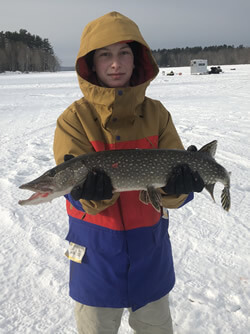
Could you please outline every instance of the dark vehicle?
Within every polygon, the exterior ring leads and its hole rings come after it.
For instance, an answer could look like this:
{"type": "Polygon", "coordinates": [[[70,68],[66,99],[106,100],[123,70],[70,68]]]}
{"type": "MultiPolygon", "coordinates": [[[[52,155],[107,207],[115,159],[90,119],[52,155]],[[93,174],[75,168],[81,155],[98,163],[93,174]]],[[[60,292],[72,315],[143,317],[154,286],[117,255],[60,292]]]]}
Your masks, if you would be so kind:
{"type": "Polygon", "coordinates": [[[222,70],[220,66],[216,66],[218,67],[211,67],[209,72],[207,73],[212,74],[218,74],[222,72],[222,70]]]}

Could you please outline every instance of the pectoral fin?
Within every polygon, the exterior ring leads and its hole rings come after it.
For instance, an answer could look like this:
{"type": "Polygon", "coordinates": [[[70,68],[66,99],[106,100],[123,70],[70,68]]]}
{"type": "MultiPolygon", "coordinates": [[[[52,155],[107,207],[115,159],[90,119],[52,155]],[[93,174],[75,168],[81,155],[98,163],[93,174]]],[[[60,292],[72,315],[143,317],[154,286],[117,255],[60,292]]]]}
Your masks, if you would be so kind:
{"type": "Polygon", "coordinates": [[[148,192],[145,190],[141,190],[139,196],[139,200],[143,203],[147,205],[150,201],[149,200],[148,192]]]}
{"type": "Polygon", "coordinates": [[[156,189],[152,186],[148,186],[147,189],[147,191],[143,190],[140,193],[139,198],[144,204],[148,204],[149,203],[153,206],[156,211],[160,212],[161,210],[161,195],[160,191],[156,189]]]}

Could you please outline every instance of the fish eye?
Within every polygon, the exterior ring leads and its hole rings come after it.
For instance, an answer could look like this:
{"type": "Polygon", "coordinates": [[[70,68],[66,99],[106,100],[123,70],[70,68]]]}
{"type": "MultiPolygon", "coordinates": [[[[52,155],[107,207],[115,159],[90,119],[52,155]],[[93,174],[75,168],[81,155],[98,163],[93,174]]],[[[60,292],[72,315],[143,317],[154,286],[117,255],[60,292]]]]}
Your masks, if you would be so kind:
{"type": "Polygon", "coordinates": [[[50,177],[54,177],[56,174],[56,173],[55,169],[52,169],[50,170],[45,174],[50,177]]]}

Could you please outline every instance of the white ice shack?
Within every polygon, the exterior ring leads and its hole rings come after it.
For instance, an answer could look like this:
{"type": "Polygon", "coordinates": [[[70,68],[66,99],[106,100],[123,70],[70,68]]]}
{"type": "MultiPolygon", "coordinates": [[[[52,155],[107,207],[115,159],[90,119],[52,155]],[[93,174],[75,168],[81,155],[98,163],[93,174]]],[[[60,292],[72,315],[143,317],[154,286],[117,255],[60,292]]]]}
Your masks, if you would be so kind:
{"type": "Polygon", "coordinates": [[[207,60],[201,59],[193,59],[195,60],[191,60],[190,64],[191,70],[191,74],[206,74],[208,73],[207,68],[207,60]]]}

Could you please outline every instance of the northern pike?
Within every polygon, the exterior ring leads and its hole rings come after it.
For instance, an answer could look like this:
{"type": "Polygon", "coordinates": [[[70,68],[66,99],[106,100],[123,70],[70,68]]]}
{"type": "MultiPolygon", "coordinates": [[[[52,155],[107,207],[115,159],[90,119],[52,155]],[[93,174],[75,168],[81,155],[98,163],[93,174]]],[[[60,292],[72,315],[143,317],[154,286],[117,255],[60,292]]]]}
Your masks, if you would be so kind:
{"type": "Polygon", "coordinates": [[[224,167],[216,162],[214,158],[217,146],[217,141],[215,140],[195,152],[186,150],[168,149],[132,149],[103,151],[84,154],[66,161],[47,171],[43,175],[28,183],[21,185],[19,189],[26,189],[35,192],[29,199],[19,201],[19,205],[27,205],[38,204],[51,201],[53,199],[69,193],[76,186],[84,182],[89,171],[103,170],[111,179],[114,192],[133,191],[140,190],[140,200],[147,204],[151,203],[154,208],[159,211],[161,207],[161,196],[159,188],[165,186],[169,178],[174,167],[179,164],[188,164],[193,171],[198,171],[204,182],[206,188],[214,201],[214,187],[216,182],[221,182],[224,186],[221,196],[221,203],[224,210],[230,210],[230,175],[224,167]]]}

